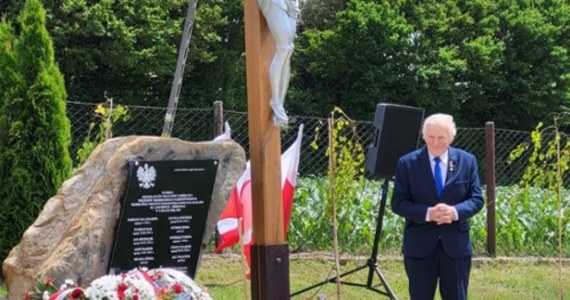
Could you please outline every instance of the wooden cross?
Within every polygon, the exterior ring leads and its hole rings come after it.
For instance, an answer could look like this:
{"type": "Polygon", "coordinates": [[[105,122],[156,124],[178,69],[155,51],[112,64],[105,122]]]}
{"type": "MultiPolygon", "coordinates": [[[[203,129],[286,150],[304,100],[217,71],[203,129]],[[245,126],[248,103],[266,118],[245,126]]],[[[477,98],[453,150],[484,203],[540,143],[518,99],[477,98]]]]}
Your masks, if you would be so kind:
{"type": "Polygon", "coordinates": [[[251,284],[252,299],[269,299],[274,300],[289,299],[289,256],[285,233],[283,229],[283,212],[281,188],[281,172],[280,161],[281,151],[280,128],[274,125],[272,119],[272,110],[269,105],[269,100],[271,96],[269,80],[269,66],[275,51],[275,46],[264,17],[257,4],[257,0],[244,0],[245,41],[248,109],[249,139],[249,149],[251,165],[252,186],[253,234],[254,243],[251,250],[252,273],[251,284]]]}

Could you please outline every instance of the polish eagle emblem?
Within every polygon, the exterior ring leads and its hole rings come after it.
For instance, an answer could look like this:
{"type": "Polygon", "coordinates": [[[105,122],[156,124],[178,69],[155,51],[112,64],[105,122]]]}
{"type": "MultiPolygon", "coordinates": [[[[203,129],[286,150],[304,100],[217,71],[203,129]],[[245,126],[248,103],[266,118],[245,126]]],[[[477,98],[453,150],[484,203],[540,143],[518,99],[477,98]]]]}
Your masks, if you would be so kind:
{"type": "Polygon", "coordinates": [[[152,188],[154,186],[154,182],[156,177],[156,171],[154,167],[152,166],[149,167],[148,164],[144,164],[144,166],[139,166],[137,170],[137,177],[139,181],[139,187],[146,189],[152,188]]]}

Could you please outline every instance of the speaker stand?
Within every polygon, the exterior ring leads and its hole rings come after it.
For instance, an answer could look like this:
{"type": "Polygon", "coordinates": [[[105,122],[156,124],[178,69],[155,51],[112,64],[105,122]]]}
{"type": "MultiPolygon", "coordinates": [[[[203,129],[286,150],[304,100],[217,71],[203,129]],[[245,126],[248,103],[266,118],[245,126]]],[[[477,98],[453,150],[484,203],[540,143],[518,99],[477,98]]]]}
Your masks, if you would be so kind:
{"type": "MultiPolygon", "coordinates": [[[[365,264],[354,269],[343,273],[338,277],[342,278],[346,276],[368,268],[368,276],[366,284],[360,283],[340,281],[341,284],[360,287],[364,287],[368,289],[388,297],[394,300],[398,300],[379,268],[377,260],[378,250],[378,246],[381,234],[383,223],[383,218],[385,210],[388,189],[389,183],[389,179],[385,177],[382,189],[382,194],[377,220],[376,229],[372,252],[370,257],[365,264]],[[383,291],[375,287],[379,285],[373,285],[374,274],[378,277],[384,289],[383,291]]],[[[337,283],[337,275],[321,282],[298,291],[289,295],[292,297],[328,283],[337,283]]]]}

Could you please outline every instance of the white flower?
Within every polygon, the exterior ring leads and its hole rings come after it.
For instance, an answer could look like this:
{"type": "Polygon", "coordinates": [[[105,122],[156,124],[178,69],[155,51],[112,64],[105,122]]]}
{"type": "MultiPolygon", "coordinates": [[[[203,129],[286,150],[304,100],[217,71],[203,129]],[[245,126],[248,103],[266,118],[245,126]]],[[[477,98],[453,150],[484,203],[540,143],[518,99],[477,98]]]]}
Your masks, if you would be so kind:
{"type": "Polygon", "coordinates": [[[70,279],[66,279],[68,280],[65,280],[63,284],[61,285],[59,290],[65,290],[69,288],[74,287],[76,286],[74,281],[70,279]]]}
{"type": "Polygon", "coordinates": [[[140,271],[132,271],[127,274],[117,275],[107,275],[93,281],[89,287],[85,292],[86,296],[90,299],[98,299],[119,300],[118,293],[121,288],[125,298],[130,298],[136,294],[137,294],[140,300],[151,300],[155,299],[155,295],[153,283],[146,280],[140,271]]]}
{"type": "Polygon", "coordinates": [[[152,279],[156,277],[155,282],[158,287],[158,284],[165,284],[171,289],[175,283],[184,286],[184,292],[175,297],[175,299],[184,299],[207,300],[212,300],[208,293],[204,291],[189,277],[184,273],[174,269],[168,268],[161,268],[157,269],[152,269],[147,272],[152,279]]]}
{"type": "Polygon", "coordinates": [[[117,286],[122,282],[122,278],[118,276],[109,275],[105,275],[93,281],[89,287],[85,291],[86,296],[90,299],[102,299],[106,298],[109,300],[119,300],[117,296],[117,286]]]}
{"type": "MultiPolygon", "coordinates": [[[[174,300],[212,300],[208,293],[200,288],[191,278],[178,270],[166,268],[147,270],[149,269],[135,269],[125,274],[115,275],[106,275],[94,280],[84,292],[84,296],[91,300],[119,300],[119,298],[132,299],[135,295],[141,300],[155,300],[160,294],[159,290],[165,293],[170,293],[174,300]]],[[[60,297],[66,297],[74,291],[77,287],[75,281],[67,279],[60,287],[60,297]]],[[[49,300],[50,296],[49,291],[44,291],[42,295],[42,300],[49,300]]]]}
{"type": "Polygon", "coordinates": [[[135,293],[139,295],[139,299],[144,300],[146,299],[153,300],[155,299],[155,292],[153,283],[148,281],[143,275],[141,271],[135,271],[137,272],[130,271],[124,281],[127,285],[129,287],[125,293],[126,296],[133,296],[135,293]]]}
{"type": "Polygon", "coordinates": [[[75,282],[73,280],[69,279],[68,279],[64,281],[64,283],[70,286],[76,285],[75,284],[75,282]]]}

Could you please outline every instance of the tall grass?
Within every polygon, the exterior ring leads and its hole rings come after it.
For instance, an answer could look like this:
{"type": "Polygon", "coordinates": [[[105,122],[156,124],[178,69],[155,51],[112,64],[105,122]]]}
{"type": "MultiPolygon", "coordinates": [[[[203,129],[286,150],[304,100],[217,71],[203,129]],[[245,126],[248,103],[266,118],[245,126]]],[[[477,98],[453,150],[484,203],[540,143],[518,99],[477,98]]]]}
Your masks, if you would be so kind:
{"type": "MultiPolygon", "coordinates": [[[[527,191],[512,185],[512,187],[498,187],[496,191],[496,228],[497,254],[501,256],[557,256],[557,227],[558,213],[555,198],[547,195],[550,191],[533,187],[527,191]]],[[[288,237],[288,242],[293,252],[328,250],[332,249],[332,225],[330,220],[324,217],[324,209],[327,181],[326,177],[306,177],[298,180],[288,237]]],[[[344,252],[355,254],[369,253],[373,243],[381,195],[381,182],[369,180],[358,194],[357,198],[346,201],[339,213],[339,240],[341,248],[344,252]]],[[[382,218],[383,224],[379,250],[390,253],[398,253],[401,245],[404,220],[391,212],[390,205],[391,187],[387,199],[387,208],[382,218]]],[[[472,240],[476,254],[485,254],[487,247],[487,212],[485,208],[470,220],[472,240]]],[[[563,241],[568,241],[570,232],[570,210],[567,209],[563,218],[563,241]]],[[[562,207],[570,207],[570,192],[564,191],[562,207]]],[[[563,244],[564,257],[570,257],[570,242],[563,244]]]]}

